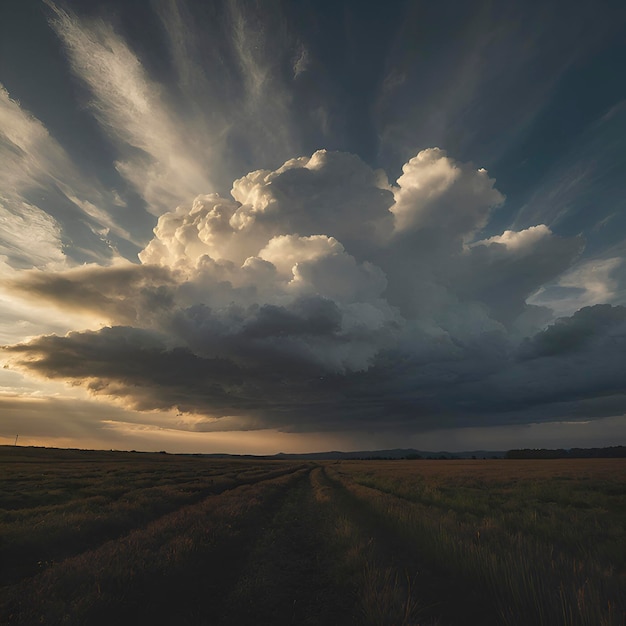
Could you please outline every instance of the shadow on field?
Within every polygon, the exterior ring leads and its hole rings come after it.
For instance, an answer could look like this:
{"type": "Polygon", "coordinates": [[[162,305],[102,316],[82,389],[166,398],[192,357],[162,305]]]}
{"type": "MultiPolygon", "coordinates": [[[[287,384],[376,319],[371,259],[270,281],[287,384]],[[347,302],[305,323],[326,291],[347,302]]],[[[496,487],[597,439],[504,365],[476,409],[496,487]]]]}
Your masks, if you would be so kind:
{"type": "Polygon", "coordinates": [[[370,624],[437,625],[463,625],[500,626],[502,622],[491,600],[479,586],[465,579],[454,578],[443,563],[441,569],[425,561],[421,554],[397,532],[388,515],[381,514],[366,501],[357,497],[340,482],[324,471],[323,479],[331,488],[338,507],[354,527],[352,533],[368,538],[367,549],[371,556],[365,564],[365,614],[375,616],[365,622],[370,624]],[[387,600],[394,608],[408,603],[412,605],[412,609],[404,620],[396,614],[392,621],[386,621],[389,615],[376,616],[381,610],[379,605],[385,600],[375,598],[384,594],[392,596],[393,600],[387,600]]]}

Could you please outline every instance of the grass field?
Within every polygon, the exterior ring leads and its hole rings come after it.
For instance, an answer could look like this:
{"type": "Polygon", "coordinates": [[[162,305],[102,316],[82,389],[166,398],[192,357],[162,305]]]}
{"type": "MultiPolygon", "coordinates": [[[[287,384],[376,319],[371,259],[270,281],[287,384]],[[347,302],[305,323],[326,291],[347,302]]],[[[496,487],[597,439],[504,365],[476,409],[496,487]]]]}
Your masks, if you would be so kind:
{"type": "Polygon", "coordinates": [[[251,624],[387,625],[624,626],[626,617],[626,461],[617,459],[522,461],[352,461],[309,463],[288,461],[219,459],[159,454],[75,451],[0,446],[0,624],[121,624],[240,625],[251,624]]]}

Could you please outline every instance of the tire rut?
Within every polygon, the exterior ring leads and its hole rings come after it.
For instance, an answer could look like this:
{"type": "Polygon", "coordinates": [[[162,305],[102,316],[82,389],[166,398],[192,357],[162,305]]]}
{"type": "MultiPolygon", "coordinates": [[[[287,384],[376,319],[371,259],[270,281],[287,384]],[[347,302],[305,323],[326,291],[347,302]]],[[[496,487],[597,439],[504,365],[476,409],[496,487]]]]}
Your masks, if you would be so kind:
{"type": "Polygon", "coordinates": [[[245,570],[227,600],[219,622],[220,626],[239,626],[266,625],[278,626],[297,625],[344,626],[351,623],[354,610],[351,596],[329,574],[331,557],[323,547],[323,523],[319,506],[315,499],[310,480],[303,480],[292,489],[258,538],[246,564],[245,570]]]}
{"type": "MultiPolygon", "coordinates": [[[[417,595],[419,604],[425,608],[422,612],[425,619],[431,619],[441,626],[464,626],[468,624],[481,624],[481,626],[500,626],[502,622],[495,608],[485,601],[484,595],[474,582],[451,576],[449,572],[433,563],[427,562],[385,515],[374,508],[368,500],[360,498],[338,479],[328,475],[324,467],[324,474],[327,480],[341,495],[351,513],[352,519],[369,535],[381,558],[397,571],[402,572],[412,581],[411,586],[417,595]]],[[[380,490],[367,486],[372,490],[387,498],[394,498],[410,506],[411,502],[380,490]]]]}

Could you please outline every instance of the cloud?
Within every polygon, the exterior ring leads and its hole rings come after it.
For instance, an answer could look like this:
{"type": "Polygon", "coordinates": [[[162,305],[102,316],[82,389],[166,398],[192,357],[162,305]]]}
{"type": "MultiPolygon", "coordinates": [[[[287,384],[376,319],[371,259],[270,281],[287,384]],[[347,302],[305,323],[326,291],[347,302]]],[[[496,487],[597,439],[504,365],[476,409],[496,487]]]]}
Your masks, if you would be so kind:
{"type": "Polygon", "coordinates": [[[308,52],[286,22],[285,7],[256,7],[233,0],[228,1],[208,15],[205,7],[180,0],[156,0],[152,5],[161,23],[164,42],[152,41],[155,46],[165,44],[164,54],[169,66],[149,69],[143,58],[105,18],[95,19],[84,18],[47,0],[52,16],[50,22],[65,47],[73,72],[87,88],[91,98],[89,108],[118,152],[116,168],[146,202],[151,214],[160,215],[178,203],[191,201],[200,191],[226,191],[225,185],[255,165],[264,164],[272,167],[301,150],[303,136],[325,136],[323,106],[319,103],[309,107],[307,98],[298,98],[296,84],[285,68],[302,75],[310,63],[308,52]],[[175,89],[167,85],[167,78],[175,80],[175,89]]]}
{"type": "Polygon", "coordinates": [[[13,293],[98,316],[104,328],[40,337],[4,348],[13,365],[48,378],[68,380],[140,410],[173,409],[210,417],[210,429],[241,427],[305,431],[400,428],[407,432],[482,424],[518,423],[579,417],[584,406],[587,417],[614,415],[624,410],[623,343],[626,333],[626,308],[590,307],[543,330],[551,318],[549,309],[527,304],[529,295],[567,270],[581,252],[581,238],[558,238],[544,224],[479,240],[479,232],[503,197],[486,171],[454,160],[440,149],[428,149],[411,159],[394,185],[353,155],[323,151],[290,160],[275,170],[257,170],[234,181],[230,198],[207,194],[162,215],[138,265],[120,262],[111,267],[86,266],[58,272],[30,270],[8,285],[13,293]],[[589,367],[603,373],[589,377],[589,367]]]}
{"type": "Polygon", "coordinates": [[[140,255],[142,262],[170,265],[195,263],[203,254],[215,259],[227,259],[238,264],[258,254],[272,237],[287,234],[306,236],[329,234],[334,237],[352,254],[359,255],[364,246],[370,247],[391,233],[393,216],[387,210],[393,203],[393,195],[385,180],[354,155],[321,150],[308,157],[292,158],[274,171],[258,170],[234,181],[231,192],[232,198],[224,198],[216,194],[197,196],[190,208],[183,206],[161,216],[155,230],[155,237],[140,255]],[[360,225],[358,230],[353,227],[357,221],[360,225]]]}
{"type": "Polygon", "coordinates": [[[530,302],[540,305],[548,306],[561,315],[570,315],[583,306],[590,306],[603,303],[624,303],[624,283],[626,279],[623,258],[610,256],[607,258],[601,258],[584,260],[568,270],[553,283],[544,286],[531,296],[530,302]]]}
{"type": "Polygon", "coordinates": [[[307,71],[310,64],[309,52],[305,47],[301,45],[293,64],[293,76],[295,80],[302,74],[307,71]]]}
{"type": "Polygon", "coordinates": [[[560,318],[545,330],[522,342],[518,351],[516,363],[505,371],[501,371],[490,381],[492,389],[503,398],[508,398],[511,405],[522,404],[535,410],[541,415],[551,416],[555,415],[580,417],[585,413],[589,416],[623,414],[626,389],[623,372],[626,365],[624,348],[626,344],[626,307],[605,304],[582,308],[570,317],[560,318]]]}
{"type": "Polygon", "coordinates": [[[491,209],[504,201],[504,196],[493,187],[495,181],[488,177],[486,170],[482,169],[475,170],[470,164],[460,164],[449,158],[443,150],[435,148],[422,151],[403,166],[397,189],[394,194],[395,202],[391,210],[395,216],[396,230],[422,229],[438,231],[445,230],[447,237],[469,239],[486,224],[491,209]]]}
{"type": "Polygon", "coordinates": [[[457,276],[457,291],[462,294],[472,293],[475,297],[488,306],[493,317],[508,325],[529,309],[527,303],[540,305],[530,297],[543,285],[553,280],[567,270],[583,251],[584,243],[581,237],[562,238],[555,236],[547,226],[539,225],[520,231],[506,231],[500,235],[473,243],[466,258],[467,263],[457,276]]]}
{"type": "Polygon", "coordinates": [[[317,102],[309,106],[309,91],[303,87],[306,97],[298,97],[299,86],[285,70],[288,66],[301,76],[310,63],[310,55],[285,22],[285,14],[278,7],[258,9],[230,0],[208,20],[201,7],[178,0],[159,0],[153,5],[162,27],[177,89],[167,88],[163,77],[149,71],[138,54],[106,19],[86,19],[47,0],[51,13],[50,22],[65,47],[73,72],[86,87],[90,95],[89,108],[119,154],[114,166],[145,201],[150,212],[158,216],[180,203],[191,201],[200,191],[226,191],[230,181],[258,164],[274,166],[302,150],[303,137],[316,137],[314,144],[326,135],[323,103],[317,102]],[[198,24],[203,24],[203,32],[199,33],[198,24]]]}
{"type": "Polygon", "coordinates": [[[56,303],[69,311],[89,313],[102,320],[115,320],[129,322],[137,322],[148,314],[159,299],[161,308],[168,299],[168,287],[175,283],[175,276],[168,271],[158,267],[150,266],[143,267],[127,263],[119,263],[110,267],[86,266],[71,269],[64,272],[49,273],[38,270],[24,272],[20,275],[9,277],[6,281],[6,288],[36,302],[44,300],[56,303]]]}
{"type": "MultiPolygon", "coordinates": [[[[537,337],[511,352],[502,338],[482,334],[474,345],[448,345],[440,340],[424,344],[420,355],[402,349],[381,354],[368,370],[336,370],[323,341],[338,329],[339,316],[331,309],[306,318],[270,307],[243,321],[241,332],[227,337],[218,332],[219,325],[210,319],[211,332],[202,334],[204,344],[194,351],[180,347],[167,348],[165,338],[136,328],[116,327],[94,332],[72,333],[65,337],[48,336],[10,349],[30,370],[45,376],[81,382],[93,393],[119,398],[139,410],[174,409],[213,416],[238,416],[247,427],[277,427],[287,431],[377,429],[397,428],[409,432],[441,428],[603,417],[623,412],[626,390],[623,379],[626,308],[609,307],[613,324],[601,324],[607,313],[587,308],[580,313],[587,318],[579,328],[547,329],[545,337],[537,337]],[[197,356],[208,347],[229,357],[197,356]],[[298,334],[297,342],[289,337],[281,341],[282,333],[298,334]],[[309,354],[303,339],[312,338],[309,354]]],[[[219,420],[211,423],[211,429],[220,430],[219,420]]],[[[232,421],[225,421],[223,428],[233,429],[232,421]]]]}
{"type": "Polygon", "coordinates": [[[138,244],[130,233],[116,224],[110,212],[121,201],[116,192],[105,190],[99,182],[84,174],[62,147],[50,134],[43,123],[23,109],[18,102],[11,99],[7,91],[0,84],[0,159],[3,165],[0,171],[0,253],[8,264],[17,268],[56,266],[65,265],[74,250],[68,244],[72,237],[77,242],[85,241],[91,250],[85,255],[91,260],[103,260],[117,254],[116,244],[122,241],[138,244]],[[36,247],[31,246],[34,239],[39,243],[36,247]]]}
{"type": "Polygon", "coordinates": [[[543,357],[555,357],[574,353],[598,341],[612,340],[622,336],[626,327],[626,308],[605,304],[591,307],[586,307],[576,312],[573,316],[559,319],[545,330],[538,333],[531,339],[527,339],[523,344],[521,352],[525,359],[535,359],[543,357]]]}
{"type": "MultiPolygon", "coordinates": [[[[577,60],[585,57],[601,40],[610,40],[621,21],[607,12],[605,16],[595,15],[591,4],[583,3],[569,6],[570,29],[561,29],[563,7],[558,3],[543,6],[541,11],[530,10],[524,5],[491,6],[484,4],[478,9],[459,5],[459,11],[453,15],[444,7],[432,6],[426,21],[419,3],[407,3],[385,58],[384,76],[379,79],[384,88],[376,91],[376,99],[372,107],[379,140],[379,154],[384,156],[387,162],[398,166],[414,153],[415,147],[442,145],[458,156],[495,164],[518,146],[545,112],[559,85],[577,60]],[[447,32],[446,47],[442,46],[442,34],[447,32]]],[[[542,221],[552,224],[536,213],[530,221],[519,222],[515,227],[526,227],[542,221]]]]}
{"type": "Polygon", "coordinates": [[[44,267],[52,264],[63,265],[65,260],[60,226],[56,220],[40,209],[25,202],[0,200],[0,255],[11,267],[44,267]],[[37,241],[37,247],[33,250],[32,241],[37,241]]]}
{"type": "Polygon", "coordinates": [[[196,153],[197,145],[194,138],[164,101],[159,87],[148,75],[136,55],[107,22],[100,20],[84,20],[46,0],[53,13],[52,25],[65,46],[74,72],[89,88],[93,96],[90,106],[96,118],[124,153],[116,165],[117,169],[136,189],[146,201],[150,210],[157,215],[176,202],[192,197],[197,189],[212,188],[207,173],[196,153]]]}

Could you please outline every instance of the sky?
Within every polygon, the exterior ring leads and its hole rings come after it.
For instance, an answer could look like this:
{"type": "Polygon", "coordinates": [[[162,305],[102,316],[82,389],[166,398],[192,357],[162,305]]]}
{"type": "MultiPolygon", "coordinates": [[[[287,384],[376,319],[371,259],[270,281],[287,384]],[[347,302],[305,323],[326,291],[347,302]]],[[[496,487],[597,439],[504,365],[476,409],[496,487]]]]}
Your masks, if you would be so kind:
{"type": "Polygon", "coordinates": [[[590,447],[626,444],[626,6],[620,1],[477,2],[261,0],[7,0],[0,9],[0,443],[65,447],[267,454],[341,449],[502,450],[524,447],[590,447]]]}

